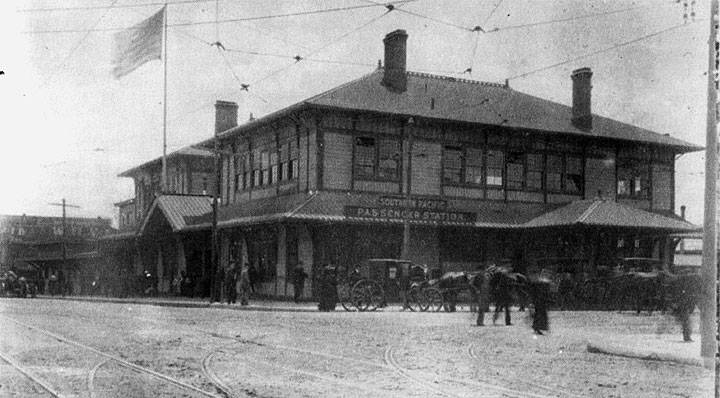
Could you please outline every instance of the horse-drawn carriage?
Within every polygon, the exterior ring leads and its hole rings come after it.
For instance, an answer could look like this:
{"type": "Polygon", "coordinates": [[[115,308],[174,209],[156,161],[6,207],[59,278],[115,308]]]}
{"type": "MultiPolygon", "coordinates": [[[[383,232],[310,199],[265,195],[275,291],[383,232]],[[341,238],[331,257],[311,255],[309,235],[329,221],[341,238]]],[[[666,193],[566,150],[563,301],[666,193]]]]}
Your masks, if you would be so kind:
{"type": "Polygon", "coordinates": [[[368,259],[352,269],[339,268],[338,279],[338,299],[343,308],[347,311],[372,311],[387,306],[388,299],[393,300],[402,299],[407,292],[408,287],[413,280],[425,280],[426,268],[407,260],[389,259],[368,259]]]}
{"type": "Polygon", "coordinates": [[[15,272],[11,270],[0,273],[0,295],[7,297],[17,297],[26,298],[27,296],[36,297],[38,289],[37,284],[29,281],[25,275],[19,275],[15,272]]]}

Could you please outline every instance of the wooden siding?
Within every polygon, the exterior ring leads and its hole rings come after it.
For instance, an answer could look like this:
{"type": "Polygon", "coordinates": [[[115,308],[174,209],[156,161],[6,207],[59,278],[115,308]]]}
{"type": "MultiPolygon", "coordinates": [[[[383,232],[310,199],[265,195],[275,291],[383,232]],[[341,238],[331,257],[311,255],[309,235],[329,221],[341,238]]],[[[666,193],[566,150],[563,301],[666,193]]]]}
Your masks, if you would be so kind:
{"type": "Polygon", "coordinates": [[[372,192],[393,193],[400,193],[400,183],[394,182],[371,181],[359,180],[354,181],[354,187],[356,191],[368,191],[372,192]]]}
{"type": "Polygon", "coordinates": [[[647,200],[624,199],[623,199],[619,199],[618,202],[619,203],[629,206],[645,210],[650,210],[650,206],[651,204],[649,199],[647,200]]]}
{"type": "Polygon", "coordinates": [[[503,200],[505,199],[505,195],[504,190],[500,189],[487,189],[486,194],[486,199],[493,200],[503,200]]]}
{"type": "Polygon", "coordinates": [[[412,169],[410,173],[411,181],[411,193],[419,195],[441,195],[441,160],[442,148],[440,144],[423,141],[414,141],[412,151],[412,169]]]}
{"type": "Polygon", "coordinates": [[[273,186],[269,186],[269,187],[257,189],[253,189],[251,196],[252,200],[271,197],[276,196],[276,188],[273,186]]]}
{"type": "Polygon", "coordinates": [[[444,186],[443,189],[445,195],[451,197],[461,197],[477,199],[482,199],[484,196],[484,190],[479,188],[471,188],[455,186],[444,186]]]}
{"type": "Polygon", "coordinates": [[[352,146],[353,140],[352,136],[343,134],[328,132],[324,132],[323,165],[323,187],[326,189],[342,189],[347,190],[351,189],[352,169],[352,146]]]}
{"type": "Polygon", "coordinates": [[[318,188],[317,173],[316,171],[318,166],[318,143],[317,138],[318,136],[316,127],[310,131],[308,138],[309,151],[307,151],[308,158],[307,161],[307,170],[306,172],[308,180],[307,186],[308,186],[310,190],[314,190],[318,188]]]}
{"type": "Polygon", "coordinates": [[[251,199],[251,195],[249,191],[244,191],[242,192],[237,192],[235,200],[236,200],[236,204],[238,202],[242,202],[247,201],[251,199]]]}
{"type": "Polygon", "coordinates": [[[597,158],[587,158],[585,164],[585,199],[592,199],[599,196],[608,199],[614,199],[616,196],[616,172],[614,158],[607,158],[603,159],[597,158]]]}
{"type": "Polygon", "coordinates": [[[290,182],[286,182],[279,185],[278,190],[281,193],[286,193],[294,191],[296,191],[297,184],[294,180],[290,182]]]}
{"type": "Polygon", "coordinates": [[[672,210],[673,198],[674,190],[672,185],[673,183],[673,176],[672,169],[667,166],[653,165],[651,178],[652,184],[652,208],[655,210],[672,210]]]}
{"type": "Polygon", "coordinates": [[[507,200],[510,201],[535,202],[544,202],[544,194],[540,192],[511,191],[507,191],[507,200]]]}
{"type": "Polygon", "coordinates": [[[568,203],[573,201],[580,200],[583,198],[580,196],[561,194],[548,194],[547,197],[547,203],[568,203]]]}
{"type": "Polygon", "coordinates": [[[299,171],[298,182],[300,189],[304,190],[304,189],[308,188],[308,138],[306,132],[300,135],[299,144],[299,150],[298,163],[299,171]]]}

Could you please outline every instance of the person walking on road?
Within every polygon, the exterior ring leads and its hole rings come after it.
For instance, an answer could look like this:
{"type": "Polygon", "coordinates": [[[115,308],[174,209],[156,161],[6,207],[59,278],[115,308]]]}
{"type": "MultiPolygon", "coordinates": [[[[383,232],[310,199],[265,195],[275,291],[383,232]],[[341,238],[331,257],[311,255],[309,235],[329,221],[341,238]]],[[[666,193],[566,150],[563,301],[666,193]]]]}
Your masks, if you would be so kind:
{"type": "Polygon", "coordinates": [[[532,328],[535,333],[540,335],[549,330],[549,319],[547,310],[550,303],[551,293],[551,281],[545,277],[540,276],[531,278],[529,284],[529,292],[531,297],[531,301],[533,305],[532,328]]]}
{"type": "Polygon", "coordinates": [[[231,268],[227,272],[225,278],[225,288],[227,303],[230,304],[235,304],[237,296],[236,284],[238,279],[238,271],[236,262],[231,262],[231,268]]]}
{"type": "Polygon", "coordinates": [[[254,264],[250,264],[248,270],[249,281],[250,285],[250,289],[253,294],[256,294],[256,284],[258,280],[258,272],[257,268],[254,264]]]}
{"type": "Polygon", "coordinates": [[[330,265],[326,265],[322,271],[319,280],[319,300],[318,309],[321,311],[334,311],[338,300],[337,290],[336,269],[330,265]]]}
{"type": "Polygon", "coordinates": [[[294,302],[298,304],[303,296],[305,280],[308,278],[308,274],[305,271],[304,266],[302,260],[294,267],[292,276],[293,280],[294,292],[294,302]]]}
{"type": "Polygon", "coordinates": [[[245,306],[249,305],[248,300],[250,291],[250,287],[249,268],[247,264],[244,264],[237,279],[237,290],[240,296],[240,305],[245,306]]]}

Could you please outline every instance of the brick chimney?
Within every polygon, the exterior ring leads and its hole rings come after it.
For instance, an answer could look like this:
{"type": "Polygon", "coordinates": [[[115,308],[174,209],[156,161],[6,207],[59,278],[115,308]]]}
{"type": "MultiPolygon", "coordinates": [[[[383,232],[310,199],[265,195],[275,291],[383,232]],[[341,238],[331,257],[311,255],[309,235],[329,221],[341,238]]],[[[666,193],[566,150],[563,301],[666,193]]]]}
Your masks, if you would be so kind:
{"type": "Polygon", "coordinates": [[[573,71],[571,77],[573,82],[572,103],[572,124],[576,127],[583,130],[592,130],[591,95],[592,86],[591,82],[592,72],[590,68],[585,67],[573,71]]]}
{"type": "Polygon", "coordinates": [[[382,84],[392,91],[400,93],[406,91],[407,86],[406,63],[406,43],[408,35],[405,31],[399,29],[387,34],[383,41],[384,43],[384,75],[382,80],[382,84]]]}
{"type": "Polygon", "coordinates": [[[217,100],[215,106],[215,134],[221,133],[233,127],[237,126],[238,105],[234,102],[217,100]]]}

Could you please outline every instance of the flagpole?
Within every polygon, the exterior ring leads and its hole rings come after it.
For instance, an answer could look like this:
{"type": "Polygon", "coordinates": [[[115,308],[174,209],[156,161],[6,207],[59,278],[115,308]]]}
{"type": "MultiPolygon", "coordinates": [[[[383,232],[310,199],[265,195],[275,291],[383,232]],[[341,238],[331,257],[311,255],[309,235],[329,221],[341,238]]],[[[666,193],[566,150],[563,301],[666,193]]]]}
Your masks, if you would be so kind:
{"type": "Polygon", "coordinates": [[[167,144],[167,21],[168,15],[167,2],[164,6],[163,31],[163,143],[162,164],[161,187],[161,193],[167,192],[167,164],[166,160],[167,144]]]}

